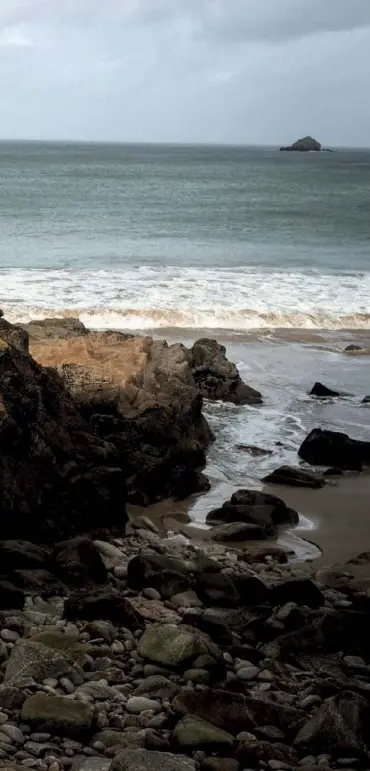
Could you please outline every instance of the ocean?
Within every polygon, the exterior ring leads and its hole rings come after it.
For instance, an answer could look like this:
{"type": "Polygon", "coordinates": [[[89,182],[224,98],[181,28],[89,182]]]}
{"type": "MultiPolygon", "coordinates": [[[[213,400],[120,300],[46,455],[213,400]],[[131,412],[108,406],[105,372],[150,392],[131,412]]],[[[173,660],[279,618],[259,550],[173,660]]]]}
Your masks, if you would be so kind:
{"type": "Polygon", "coordinates": [[[263,391],[265,406],[256,408],[210,405],[205,408],[218,437],[210,452],[208,471],[214,483],[210,499],[221,499],[228,489],[256,483],[276,463],[296,461],[296,449],[307,431],[316,424],[344,430],[360,438],[370,438],[370,409],[360,403],[364,395],[370,393],[370,357],[346,357],[341,351],[350,341],[370,346],[370,150],[338,150],[333,153],[278,153],[277,148],[123,145],[1,142],[0,149],[0,305],[11,322],[56,315],[76,315],[90,327],[140,331],[187,342],[207,334],[224,342],[247,382],[263,391]],[[306,395],[316,379],[348,393],[342,400],[316,402],[306,395]],[[240,443],[258,444],[274,453],[258,459],[236,449],[240,443]]]}

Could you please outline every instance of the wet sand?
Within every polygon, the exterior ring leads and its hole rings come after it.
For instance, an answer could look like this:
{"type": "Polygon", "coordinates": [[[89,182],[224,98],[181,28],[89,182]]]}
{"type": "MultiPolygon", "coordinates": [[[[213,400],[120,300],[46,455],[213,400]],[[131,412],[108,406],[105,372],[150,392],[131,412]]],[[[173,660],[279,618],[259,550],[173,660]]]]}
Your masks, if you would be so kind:
{"type": "MultiPolygon", "coordinates": [[[[301,518],[298,526],[291,530],[281,530],[276,543],[289,551],[293,550],[297,561],[311,560],[319,567],[345,563],[362,552],[370,551],[370,475],[359,476],[343,477],[319,490],[304,489],[279,486],[264,486],[264,491],[279,496],[290,506],[299,512],[301,518]]],[[[197,499],[197,520],[193,521],[192,512],[194,500],[178,502],[171,500],[163,501],[145,509],[131,505],[128,509],[133,520],[142,515],[149,517],[165,535],[170,531],[183,534],[202,545],[206,544],[209,539],[207,529],[199,516],[199,506],[204,507],[204,519],[210,508],[208,495],[197,499]]],[[[229,543],[230,547],[245,549],[276,542],[272,539],[264,542],[229,543]]]]}
{"type": "Polygon", "coordinates": [[[288,505],[295,509],[312,523],[312,527],[299,526],[295,531],[296,534],[316,544],[323,554],[316,560],[316,565],[331,565],[345,562],[362,552],[370,551],[370,475],[364,475],[359,476],[341,477],[335,486],[330,485],[318,490],[310,490],[277,486],[267,486],[263,489],[282,498],[288,505]]]}

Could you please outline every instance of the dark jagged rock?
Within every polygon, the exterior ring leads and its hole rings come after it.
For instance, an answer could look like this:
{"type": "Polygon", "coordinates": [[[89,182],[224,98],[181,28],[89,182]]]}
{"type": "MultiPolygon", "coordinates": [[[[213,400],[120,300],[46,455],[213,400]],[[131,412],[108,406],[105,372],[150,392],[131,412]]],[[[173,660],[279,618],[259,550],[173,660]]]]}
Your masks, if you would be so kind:
{"type": "Polygon", "coordinates": [[[370,395],[368,395],[364,397],[362,401],[362,404],[369,404],[370,402],[370,395]]]}
{"type": "Polygon", "coordinates": [[[314,396],[325,398],[326,397],[339,397],[340,393],[331,389],[327,387],[323,384],[319,382],[316,382],[311,390],[309,395],[314,396]]]}
{"type": "Polygon", "coordinates": [[[277,742],[271,744],[265,741],[250,740],[241,743],[236,752],[236,758],[241,763],[243,768],[257,768],[261,763],[265,766],[271,761],[283,764],[281,768],[291,767],[295,765],[298,759],[298,754],[292,748],[277,742]]]}
{"type": "Polygon", "coordinates": [[[129,562],[127,572],[127,584],[131,589],[140,590],[146,587],[151,587],[159,590],[163,597],[169,598],[180,592],[188,590],[192,586],[192,581],[186,566],[183,561],[162,555],[154,554],[148,551],[134,558],[129,562]]]}
{"type": "Polygon", "coordinates": [[[45,569],[51,552],[47,548],[36,545],[28,541],[18,540],[8,540],[0,542],[0,572],[7,573],[18,570],[37,569],[45,569]]]}
{"type": "Polygon", "coordinates": [[[93,591],[82,591],[72,594],[66,601],[64,608],[64,617],[69,621],[82,620],[93,621],[98,619],[110,621],[116,625],[129,627],[142,628],[143,623],[128,600],[113,589],[102,589],[93,591]]]}
{"type": "MultiPolygon", "coordinates": [[[[117,456],[112,446],[93,435],[91,429],[79,414],[73,401],[58,376],[43,369],[24,351],[24,346],[14,347],[17,340],[7,341],[13,335],[12,328],[0,326],[0,486],[2,493],[0,500],[0,534],[3,539],[27,538],[37,542],[64,537],[105,526],[121,526],[126,522],[124,477],[117,463],[117,456]]],[[[15,336],[26,334],[16,329],[15,336]]]]}
{"type": "Polygon", "coordinates": [[[232,495],[231,499],[223,504],[221,508],[209,512],[206,518],[207,523],[212,524],[240,522],[250,523],[259,527],[264,531],[265,535],[269,535],[274,534],[277,526],[285,524],[297,524],[299,518],[297,513],[285,505],[283,501],[277,497],[259,491],[251,490],[240,490],[232,495]]]}
{"type": "Polygon", "coordinates": [[[51,563],[55,573],[64,583],[78,585],[83,585],[90,582],[99,584],[107,582],[108,574],[106,568],[100,555],[93,541],[86,537],[81,536],[59,543],[55,545],[51,559],[51,563]]]}
{"type": "Polygon", "coordinates": [[[270,593],[270,600],[273,605],[283,605],[292,601],[298,605],[305,605],[314,608],[318,608],[324,605],[325,599],[322,593],[314,583],[308,578],[299,579],[293,578],[286,581],[279,582],[272,587],[270,593]]]}
{"type": "Polygon", "coordinates": [[[302,444],[298,452],[299,456],[304,460],[312,465],[323,466],[333,466],[342,469],[357,470],[361,470],[363,464],[370,464],[370,442],[366,442],[352,439],[346,434],[338,432],[319,429],[314,429],[307,437],[302,444]]]}
{"type": "Polygon", "coordinates": [[[226,358],[226,348],[214,340],[206,338],[197,341],[190,352],[193,377],[200,392],[205,399],[220,400],[237,404],[262,404],[262,397],[260,393],[243,382],[236,366],[226,358]]]}
{"type": "Polygon", "coordinates": [[[297,487],[311,488],[316,489],[321,488],[326,484],[322,477],[309,471],[288,466],[281,466],[263,479],[263,483],[270,484],[285,485],[297,487]]]}
{"type": "Polygon", "coordinates": [[[322,148],[320,143],[316,140],[311,137],[312,136],[307,136],[294,142],[291,146],[284,146],[280,148],[280,151],[296,151],[300,152],[321,151],[322,148]]]}
{"type": "Polygon", "coordinates": [[[317,712],[299,731],[294,742],[294,747],[305,748],[316,754],[328,752],[335,757],[363,757],[365,753],[365,742],[368,738],[368,723],[370,716],[368,703],[366,699],[350,691],[345,691],[333,697],[322,704],[317,712]]]}
{"type": "Polygon", "coordinates": [[[8,581],[4,580],[0,580],[0,609],[22,609],[24,605],[25,597],[24,592],[13,584],[8,581]]]}

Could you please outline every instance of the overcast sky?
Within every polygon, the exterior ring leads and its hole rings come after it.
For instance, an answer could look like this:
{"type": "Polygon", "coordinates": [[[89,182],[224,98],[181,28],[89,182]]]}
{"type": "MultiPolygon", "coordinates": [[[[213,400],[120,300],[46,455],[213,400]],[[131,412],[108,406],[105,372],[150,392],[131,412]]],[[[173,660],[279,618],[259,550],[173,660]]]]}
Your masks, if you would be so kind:
{"type": "Polygon", "coordinates": [[[0,0],[0,48],[1,138],[43,138],[130,141],[250,143],[287,143],[309,133],[327,145],[370,146],[370,0],[0,0]]]}

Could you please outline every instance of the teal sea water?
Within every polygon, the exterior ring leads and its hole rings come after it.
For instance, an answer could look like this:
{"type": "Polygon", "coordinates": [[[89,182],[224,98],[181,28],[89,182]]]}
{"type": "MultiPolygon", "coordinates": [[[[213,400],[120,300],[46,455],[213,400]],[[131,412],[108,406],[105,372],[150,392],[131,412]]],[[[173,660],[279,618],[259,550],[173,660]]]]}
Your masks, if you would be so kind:
{"type": "Polygon", "coordinates": [[[370,150],[339,150],[333,153],[279,153],[276,148],[198,147],[14,143],[0,143],[0,306],[11,321],[56,315],[78,315],[89,327],[152,331],[173,340],[189,342],[204,334],[223,339],[246,380],[263,392],[264,406],[256,408],[210,405],[205,408],[218,438],[209,455],[208,471],[213,483],[210,499],[194,509],[195,518],[224,500],[234,488],[257,483],[269,470],[284,462],[297,462],[296,450],[307,431],[317,425],[342,430],[360,438],[370,439],[370,408],[360,404],[364,394],[370,394],[370,357],[343,356],[342,348],[351,341],[370,347],[370,150]],[[314,401],[307,394],[316,379],[348,393],[342,400],[314,401]],[[255,459],[237,449],[240,443],[255,444],[274,451],[273,455],[255,459]]]}
{"type": "Polygon", "coordinates": [[[279,153],[276,148],[199,147],[16,143],[0,143],[0,302],[14,318],[53,312],[82,314],[90,325],[130,328],[172,327],[217,329],[241,331],[261,327],[321,328],[370,327],[370,151],[338,151],[334,153],[279,153]]]}

